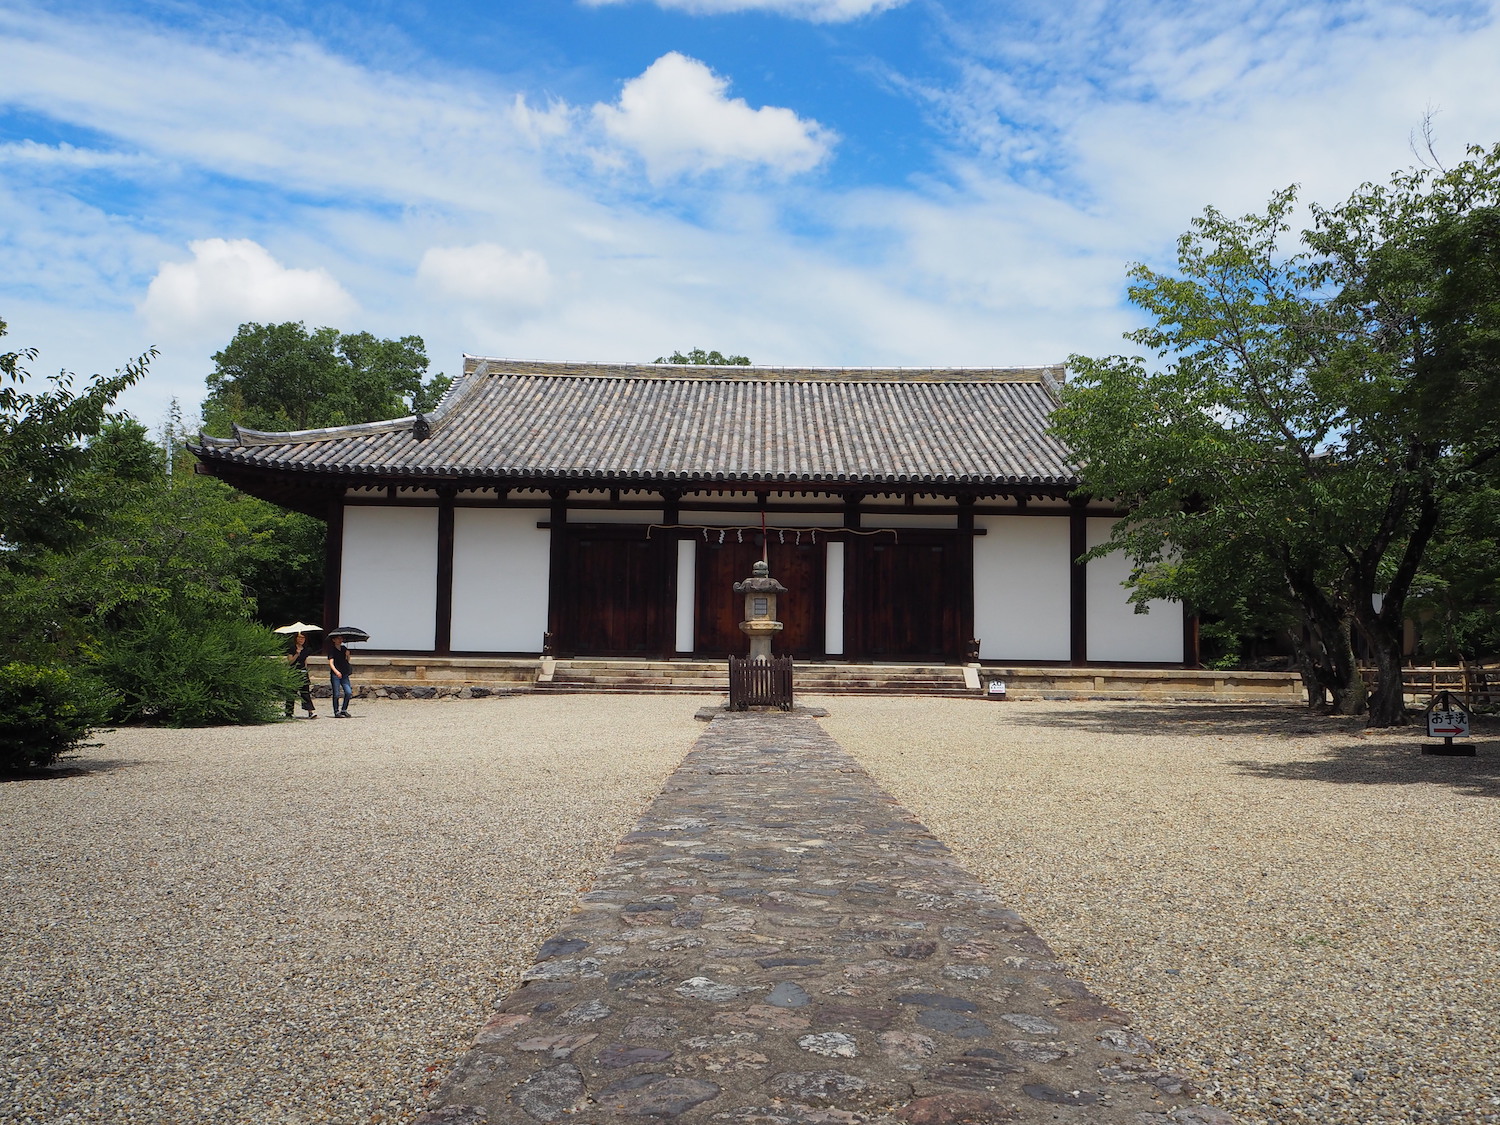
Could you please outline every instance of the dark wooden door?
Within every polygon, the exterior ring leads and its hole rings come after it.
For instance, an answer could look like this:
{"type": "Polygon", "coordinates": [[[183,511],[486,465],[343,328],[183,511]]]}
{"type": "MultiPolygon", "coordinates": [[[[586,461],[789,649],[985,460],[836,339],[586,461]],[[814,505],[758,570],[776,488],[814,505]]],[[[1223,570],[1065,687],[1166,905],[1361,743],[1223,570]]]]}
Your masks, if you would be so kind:
{"type": "Polygon", "coordinates": [[[899,541],[868,539],[851,544],[854,557],[851,594],[845,614],[846,635],[853,641],[853,657],[880,660],[948,660],[960,658],[962,627],[956,577],[958,543],[954,537],[903,532],[899,541]]]}
{"type": "Polygon", "coordinates": [[[662,536],[647,540],[637,529],[568,530],[564,631],[559,648],[564,653],[581,656],[664,656],[671,646],[673,571],[675,553],[669,558],[664,545],[676,546],[662,536]]]}
{"type": "MultiPolygon", "coordinates": [[[[704,656],[745,655],[749,648],[748,638],[737,628],[744,615],[743,595],[733,593],[733,584],[750,577],[754,563],[762,557],[758,533],[736,543],[731,532],[724,543],[699,540],[697,547],[695,653],[704,656]]],[[[778,617],[786,627],[773,641],[773,651],[803,659],[821,658],[824,639],[825,543],[783,541],[774,530],[770,536],[768,559],[771,576],[787,587],[787,593],[778,596],[778,617]]]]}
{"type": "Polygon", "coordinates": [[[772,575],[787,587],[787,593],[778,596],[778,615],[785,628],[773,645],[773,651],[803,659],[822,658],[825,640],[826,544],[805,542],[780,542],[776,532],[771,532],[768,560],[772,575]]]}

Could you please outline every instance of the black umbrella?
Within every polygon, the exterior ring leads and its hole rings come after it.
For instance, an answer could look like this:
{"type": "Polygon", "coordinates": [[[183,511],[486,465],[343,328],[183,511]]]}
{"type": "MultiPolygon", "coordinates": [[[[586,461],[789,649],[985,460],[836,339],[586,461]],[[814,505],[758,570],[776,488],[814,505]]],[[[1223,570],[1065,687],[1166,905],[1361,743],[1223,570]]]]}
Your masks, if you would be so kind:
{"type": "Polygon", "coordinates": [[[327,637],[332,638],[337,637],[349,641],[354,641],[362,643],[370,641],[369,634],[363,630],[355,627],[341,626],[328,632],[327,637]]]}

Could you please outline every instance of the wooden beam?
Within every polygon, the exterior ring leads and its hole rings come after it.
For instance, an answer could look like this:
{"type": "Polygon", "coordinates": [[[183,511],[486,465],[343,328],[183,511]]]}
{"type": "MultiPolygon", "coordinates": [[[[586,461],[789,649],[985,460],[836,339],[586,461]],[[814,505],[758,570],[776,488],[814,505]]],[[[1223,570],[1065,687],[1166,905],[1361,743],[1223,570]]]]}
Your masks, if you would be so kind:
{"type": "Polygon", "coordinates": [[[344,511],[342,498],[333,498],[328,503],[326,519],[324,596],[323,621],[325,632],[338,626],[341,586],[342,546],[344,511]]]}
{"type": "Polygon", "coordinates": [[[1069,515],[1070,547],[1070,664],[1083,666],[1087,661],[1087,567],[1081,560],[1087,549],[1087,515],[1085,502],[1074,501],[1069,515]]]}
{"type": "Polygon", "coordinates": [[[443,489],[438,506],[436,593],[435,652],[440,655],[451,654],[451,636],[453,601],[455,522],[454,489],[443,489]]]}
{"type": "MultiPolygon", "coordinates": [[[[544,640],[544,653],[557,656],[564,641],[562,634],[568,627],[566,599],[568,595],[566,545],[567,499],[570,492],[566,489],[553,489],[551,493],[548,610],[547,636],[544,640]]],[[[568,638],[566,643],[571,644],[573,639],[568,638]]]]}
{"type": "Polygon", "coordinates": [[[851,492],[844,496],[843,526],[847,529],[860,529],[861,523],[860,504],[864,497],[861,493],[851,492]]]}
{"type": "Polygon", "coordinates": [[[966,659],[972,649],[978,649],[975,644],[974,593],[975,496],[958,496],[957,536],[955,546],[955,605],[957,636],[950,639],[958,641],[960,656],[966,659]]]}
{"type": "Polygon", "coordinates": [[[1182,606],[1184,627],[1183,658],[1184,666],[1188,668],[1201,668],[1200,635],[1200,617],[1185,604],[1182,606]]]}

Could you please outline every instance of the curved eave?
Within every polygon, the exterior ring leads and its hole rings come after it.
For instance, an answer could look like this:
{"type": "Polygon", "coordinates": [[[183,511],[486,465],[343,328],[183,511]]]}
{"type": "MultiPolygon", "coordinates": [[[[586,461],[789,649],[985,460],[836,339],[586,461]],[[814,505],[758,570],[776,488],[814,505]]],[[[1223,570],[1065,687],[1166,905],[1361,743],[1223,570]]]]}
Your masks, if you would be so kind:
{"type": "Polygon", "coordinates": [[[269,483],[276,480],[296,481],[299,488],[322,486],[333,490],[352,481],[433,485],[461,481],[474,485],[499,484],[511,487],[524,483],[538,487],[560,487],[632,485],[662,485],[686,489],[699,485],[718,488],[730,485],[775,485],[806,491],[852,491],[859,488],[973,490],[1019,488],[1070,490],[1078,486],[1077,477],[906,474],[829,474],[749,471],[681,472],[612,471],[572,467],[512,468],[400,465],[305,465],[294,463],[269,463],[221,449],[199,448],[194,450],[210,471],[220,465],[230,472],[214,475],[253,476],[269,483]]]}

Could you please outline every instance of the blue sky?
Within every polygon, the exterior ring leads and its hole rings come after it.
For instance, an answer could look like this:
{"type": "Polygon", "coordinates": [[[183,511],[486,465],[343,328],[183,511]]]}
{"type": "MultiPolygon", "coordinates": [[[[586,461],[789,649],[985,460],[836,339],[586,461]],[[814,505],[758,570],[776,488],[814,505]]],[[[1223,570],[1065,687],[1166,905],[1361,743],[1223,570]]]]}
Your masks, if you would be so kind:
{"type": "Polygon", "coordinates": [[[0,2],[0,316],[11,324],[6,345],[41,348],[36,370],[110,371],[152,344],[162,355],[124,405],[154,426],[173,395],[194,410],[214,353],[244,320],[290,320],[426,338],[434,370],[456,371],[462,354],[628,362],[695,345],[749,354],[758,364],[870,365],[1034,365],[1118,350],[1137,316],[1122,300],[1130,261],[1169,262],[1176,237],[1205,205],[1245,212],[1294,181],[1308,198],[1330,203],[1414,160],[1409,139],[1431,112],[1442,157],[1500,139],[1500,14],[1495,3],[1057,0],[1049,5],[932,0],[514,0],[508,3],[0,2]]]}

